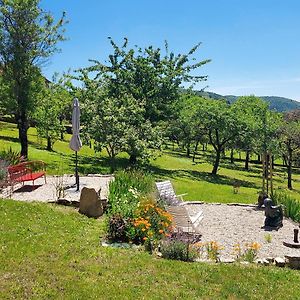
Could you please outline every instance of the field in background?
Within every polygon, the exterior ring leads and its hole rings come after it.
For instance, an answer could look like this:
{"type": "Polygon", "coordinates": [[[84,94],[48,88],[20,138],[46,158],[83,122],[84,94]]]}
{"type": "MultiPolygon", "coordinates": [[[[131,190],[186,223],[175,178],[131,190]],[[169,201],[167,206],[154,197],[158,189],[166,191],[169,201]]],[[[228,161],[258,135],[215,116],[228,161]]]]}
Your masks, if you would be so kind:
{"type": "MultiPolygon", "coordinates": [[[[187,193],[184,200],[196,200],[210,202],[217,202],[228,203],[232,202],[247,203],[255,203],[257,199],[257,193],[261,187],[261,165],[250,164],[250,171],[244,171],[244,162],[236,162],[232,165],[228,160],[222,161],[217,177],[210,174],[212,167],[200,150],[194,164],[190,158],[185,157],[183,152],[177,151],[165,150],[163,154],[152,161],[148,171],[152,173],[157,180],[170,179],[173,183],[178,194],[187,193]],[[233,185],[237,183],[240,187],[237,194],[233,193],[233,185]]],[[[68,148],[69,135],[65,134],[65,141],[57,141],[54,145],[54,152],[45,151],[46,144],[44,140],[38,139],[35,128],[29,128],[29,160],[44,160],[48,165],[47,170],[48,174],[70,174],[74,173],[74,152],[68,148]]],[[[87,146],[83,146],[79,153],[79,170],[81,174],[96,173],[106,174],[110,172],[110,162],[105,152],[97,153],[92,149],[87,146]]],[[[16,151],[20,150],[16,125],[8,123],[0,122],[0,150],[11,148],[16,151]]],[[[274,184],[275,188],[285,189],[287,184],[285,169],[276,166],[274,174],[274,184]]],[[[293,183],[294,187],[294,191],[288,192],[295,198],[300,199],[300,175],[295,173],[293,183]]],[[[127,156],[125,154],[118,156],[117,163],[117,168],[121,169],[128,166],[127,156]]]]}

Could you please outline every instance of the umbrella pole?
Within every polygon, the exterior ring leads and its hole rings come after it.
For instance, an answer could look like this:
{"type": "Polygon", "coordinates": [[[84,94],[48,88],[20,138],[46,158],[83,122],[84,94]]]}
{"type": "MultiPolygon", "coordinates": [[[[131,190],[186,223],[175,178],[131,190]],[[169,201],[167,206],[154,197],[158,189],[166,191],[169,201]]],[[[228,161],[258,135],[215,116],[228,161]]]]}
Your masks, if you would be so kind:
{"type": "Polygon", "coordinates": [[[75,175],[77,188],[76,191],[79,191],[79,182],[78,167],[78,158],[77,151],[75,151],[75,175]]]}

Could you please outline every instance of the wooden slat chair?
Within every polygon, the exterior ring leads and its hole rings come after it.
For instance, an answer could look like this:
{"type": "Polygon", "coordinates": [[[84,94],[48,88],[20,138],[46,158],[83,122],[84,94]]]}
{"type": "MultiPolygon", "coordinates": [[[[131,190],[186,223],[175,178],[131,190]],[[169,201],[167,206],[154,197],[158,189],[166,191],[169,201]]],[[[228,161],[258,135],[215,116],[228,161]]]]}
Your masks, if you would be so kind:
{"type": "Polygon", "coordinates": [[[167,211],[172,215],[173,219],[173,224],[175,228],[175,232],[183,232],[187,233],[200,234],[198,228],[197,228],[203,218],[202,213],[202,211],[198,212],[195,216],[190,216],[185,206],[184,205],[181,205],[177,206],[169,206],[167,207],[167,211]]]}
{"type": "Polygon", "coordinates": [[[186,194],[176,195],[174,189],[170,180],[166,180],[168,181],[157,182],[155,183],[159,196],[159,198],[166,202],[167,205],[178,205],[182,203],[183,201],[183,196],[188,194],[186,194]]]}

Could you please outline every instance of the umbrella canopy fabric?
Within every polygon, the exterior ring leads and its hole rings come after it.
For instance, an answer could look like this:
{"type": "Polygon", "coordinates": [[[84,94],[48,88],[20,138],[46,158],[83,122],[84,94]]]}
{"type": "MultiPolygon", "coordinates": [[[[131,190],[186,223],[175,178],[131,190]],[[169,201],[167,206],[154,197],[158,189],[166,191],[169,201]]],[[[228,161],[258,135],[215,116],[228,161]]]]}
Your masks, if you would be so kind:
{"type": "Polygon", "coordinates": [[[72,133],[73,133],[69,146],[73,151],[79,151],[82,146],[82,142],[81,142],[79,134],[80,128],[80,113],[79,102],[77,98],[75,98],[73,102],[72,122],[72,133]]]}

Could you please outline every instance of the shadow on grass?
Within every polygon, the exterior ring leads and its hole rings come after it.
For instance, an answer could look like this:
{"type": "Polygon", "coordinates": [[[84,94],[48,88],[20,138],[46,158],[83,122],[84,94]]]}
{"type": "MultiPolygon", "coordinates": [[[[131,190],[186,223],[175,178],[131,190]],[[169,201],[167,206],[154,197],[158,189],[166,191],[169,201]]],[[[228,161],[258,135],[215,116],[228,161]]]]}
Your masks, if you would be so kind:
{"type": "MultiPolygon", "coordinates": [[[[2,135],[0,135],[0,140],[16,143],[20,144],[20,141],[18,137],[10,137],[2,135]]],[[[28,141],[28,144],[35,147],[35,148],[45,150],[40,144],[30,141],[28,141]]]]}
{"type": "Polygon", "coordinates": [[[242,165],[238,165],[234,163],[234,164],[226,162],[222,162],[221,167],[232,170],[236,170],[237,171],[253,173],[260,174],[262,173],[261,166],[257,166],[250,163],[249,166],[249,170],[246,170],[242,165]]]}
{"type": "MultiPolygon", "coordinates": [[[[80,156],[79,158],[78,165],[78,169],[81,174],[106,174],[114,172],[112,171],[117,171],[119,170],[128,168],[130,166],[129,161],[127,158],[116,158],[113,167],[111,159],[107,157],[100,157],[80,156]]],[[[71,162],[72,160],[75,168],[75,158],[71,158],[71,162]]]]}
{"type": "Polygon", "coordinates": [[[150,166],[149,169],[150,172],[153,173],[156,180],[160,180],[168,178],[187,178],[196,181],[204,181],[217,184],[226,185],[232,186],[233,184],[238,185],[242,187],[253,188],[258,188],[260,187],[256,184],[248,181],[235,179],[227,176],[221,175],[213,175],[207,172],[202,172],[191,170],[168,170],[162,169],[156,166],[150,166]]]}

